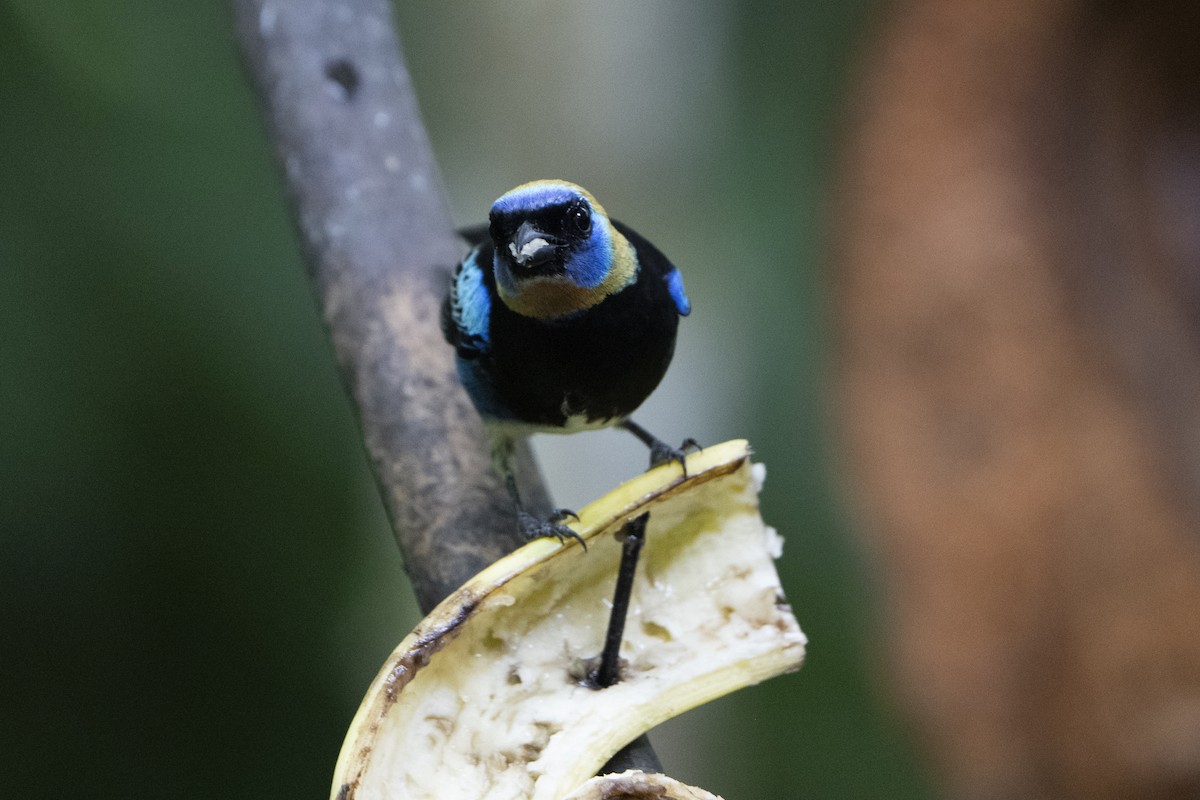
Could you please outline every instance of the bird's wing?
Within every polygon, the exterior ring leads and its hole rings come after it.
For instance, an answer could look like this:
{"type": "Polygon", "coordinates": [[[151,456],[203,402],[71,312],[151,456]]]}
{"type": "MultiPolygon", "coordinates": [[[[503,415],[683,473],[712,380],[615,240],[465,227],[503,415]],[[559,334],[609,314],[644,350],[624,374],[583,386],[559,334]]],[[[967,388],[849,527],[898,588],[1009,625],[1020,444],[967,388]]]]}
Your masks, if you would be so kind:
{"type": "Polygon", "coordinates": [[[447,342],[454,346],[459,356],[466,359],[476,359],[487,353],[489,346],[489,326],[491,307],[491,297],[486,286],[479,258],[481,248],[475,247],[458,267],[451,282],[449,293],[442,307],[441,318],[442,332],[447,342]]]}
{"type": "Polygon", "coordinates": [[[662,252],[645,238],[623,223],[613,220],[614,227],[629,240],[634,247],[639,263],[655,278],[663,280],[679,315],[686,316],[690,313],[691,304],[684,289],[682,277],[679,271],[662,252]]]}
{"type": "Polygon", "coordinates": [[[672,265],[664,278],[667,285],[668,291],[678,311],[681,316],[686,316],[690,313],[691,307],[690,301],[685,292],[681,275],[677,268],[672,265]]]}

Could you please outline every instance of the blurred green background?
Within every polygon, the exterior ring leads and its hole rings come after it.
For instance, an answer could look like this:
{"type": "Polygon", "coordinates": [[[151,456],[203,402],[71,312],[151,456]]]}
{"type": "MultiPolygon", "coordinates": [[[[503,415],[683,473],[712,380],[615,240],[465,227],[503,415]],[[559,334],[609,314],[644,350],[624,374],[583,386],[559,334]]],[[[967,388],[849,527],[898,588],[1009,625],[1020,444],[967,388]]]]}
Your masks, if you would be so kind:
{"type": "MultiPolygon", "coordinates": [[[[6,797],[323,797],[342,735],[375,669],[417,618],[298,255],[278,180],[221,2],[0,0],[0,752],[6,797]]],[[[525,179],[560,176],[586,185],[615,214],[649,235],[682,269],[694,304],[671,375],[640,418],[665,439],[748,437],[769,469],[763,513],[788,539],[781,568],[791,601],[812,643],[806,668],[673,721],[653,737],[669,773],[731,798],[897,798],[930,796],[910,738],[873,684],[869,586],[835,502],[824,419],[823,228],[840,100],[872,2],[784,4],[767,2],[443,3],[426,0],[396,7],[413,77],[460,222],[480,221],[494,197],[525,179]]],[[[538,442],[560,504],[578,505],[644,466],[644,449],[629,437],[605,432],[538,442]]]]}

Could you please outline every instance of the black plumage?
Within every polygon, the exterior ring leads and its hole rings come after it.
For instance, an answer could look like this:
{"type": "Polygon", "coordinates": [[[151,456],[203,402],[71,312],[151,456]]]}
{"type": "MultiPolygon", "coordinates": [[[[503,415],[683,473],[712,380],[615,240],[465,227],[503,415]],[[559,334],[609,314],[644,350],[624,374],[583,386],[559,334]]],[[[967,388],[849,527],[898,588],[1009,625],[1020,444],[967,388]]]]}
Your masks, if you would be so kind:
{"type": "Polygon", "coordinates": [[[443,306],[443,329],[461,358],[478,360],[499,403],[508,413],[498,419],[549,429],[563,428],[571,416],[583,415],[590,424],[609,420],[613,424],[630,415],[651,393],[663,377],[673,356],[679,316],[664,279],[672,266],[655,247],[625,225],[614,221],[614,226],[633,244],[640,268],[635,281],[595,306],[563,319],[544,320],[520,315],[498,300],[492,262],[495,247],[489,239],[479,245],[478,260],[483,267],[484,283],[491,298],[490,347],[484,352],[466,343],[453,323],[449,296],[443,306]]]}

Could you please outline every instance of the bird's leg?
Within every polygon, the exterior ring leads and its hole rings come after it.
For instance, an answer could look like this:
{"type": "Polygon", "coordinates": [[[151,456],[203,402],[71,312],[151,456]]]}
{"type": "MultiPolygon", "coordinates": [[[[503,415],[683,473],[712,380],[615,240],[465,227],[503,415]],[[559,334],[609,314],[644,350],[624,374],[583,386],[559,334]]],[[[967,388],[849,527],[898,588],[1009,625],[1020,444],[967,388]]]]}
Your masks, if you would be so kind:
{"type": "Polygon", "coordinates": [[[516,511],[518,528],[522,536],[528,540],[552,537],[562,542],[569,538],[578,541],[586,551],[587,546],[583,539],[573,530],[562,523],[568,518],[572,517],[578,520],[578,514],[568,509],[558,509],[546,519],[542,520],[527,511],[520,497],[516,482],[514,440],[507,436],[494,436],[492,443],[492,457],[494,467],[504,480],[506,489],[514,505],[516,511]]]}
{"type": "Polygon", "coordinates": [[[681,465],[684,477],[687,478],[686,454],[689,449],[702,450],[694,438],[686,438],[679,448],[675,448],[654,436],[629,418],[620,423],[620,427],[630,432],[650,448],[650,468],[674,461],[681,465]]]}

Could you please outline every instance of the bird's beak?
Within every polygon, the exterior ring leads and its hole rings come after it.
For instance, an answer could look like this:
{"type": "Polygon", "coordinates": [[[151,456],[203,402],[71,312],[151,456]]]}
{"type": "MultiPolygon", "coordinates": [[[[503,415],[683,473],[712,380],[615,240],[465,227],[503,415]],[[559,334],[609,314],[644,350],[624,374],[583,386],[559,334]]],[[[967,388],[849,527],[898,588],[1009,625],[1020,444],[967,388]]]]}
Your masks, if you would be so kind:
{"type": "Polygon", "coordinates": [[[559,243],[557,239],[540,231],[529,222],[525,220],[517,230],[508,244],[509,251],[518,266],[530,268],[535,267],[546,263],[554,258],[559,243]]]}

